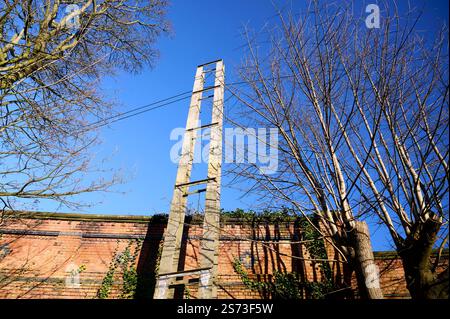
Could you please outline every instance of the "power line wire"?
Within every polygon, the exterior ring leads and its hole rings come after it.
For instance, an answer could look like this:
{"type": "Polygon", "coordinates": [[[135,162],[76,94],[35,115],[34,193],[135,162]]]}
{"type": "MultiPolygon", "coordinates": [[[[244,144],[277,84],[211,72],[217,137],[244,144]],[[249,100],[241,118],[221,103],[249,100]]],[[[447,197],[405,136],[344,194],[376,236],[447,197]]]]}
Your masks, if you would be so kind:
{"type": "MultiPolygon", "coordinates": [[[[119,121],[139,115],[153,110],[161,108],[186,99],[191,97],[192,90],[189,90],[151,103],[134,108],[125,112],[120,113],[104,119],[99,120],[93,123],[87,125],[83,127],[79,132],[84,132],[91,129],[96,129],[119,121]]],[[[246,83],[265,81],[275,79],[291,78],[295,75],[287,75],[274,78],[265,78],[257,80],[249,81],[240,81],[229,83],[223,86],[227,89],[227,86],[247,84],[246,83]]]]}
{"type": "MultiPolygon", "coordinates": [[[[172,99],[186,94],[187,93],[181,94],[180,94],[154,102],[147,104],[116,115],[98,121],[87,125],[82,128],[82,131],[85,131],[102,127],[116,122],[122,120],[148,112],[186,99],[190,98],[190,95],[179,98],[175,100],[169,101],[172,99]],[[156,105],[164,101],[168,101],[169,102],[164,103],[159,105],[156,105]],[[157,106],[147,108],[153,105],[157,106]]],[[[187,92],[191,94],[191,91],[187,92]]]]}

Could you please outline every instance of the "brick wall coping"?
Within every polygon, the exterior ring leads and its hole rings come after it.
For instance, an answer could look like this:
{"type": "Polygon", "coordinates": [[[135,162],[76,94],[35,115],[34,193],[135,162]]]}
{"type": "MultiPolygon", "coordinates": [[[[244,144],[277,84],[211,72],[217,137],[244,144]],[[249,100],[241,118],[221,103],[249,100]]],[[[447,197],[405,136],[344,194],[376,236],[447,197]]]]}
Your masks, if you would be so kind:
{"type": "MultiPolygon", "coordinates": [[[[115,222],[121,222],[148,223],[155,218],[154,216],[134,215],[112,215],[94,214],[72,213],[65,213],[43,212],[21,211],[16,211],[14,212],[8,211],[4,213],[6,218],[20,218],[50,220],[92,221],[115,222]]],[[[157,217],[161,218],[165,217],[160,215],[156,215],[157,217]]]]}
{"type": "MultiPolygon", "coordinates": [[[[4,213],[6,218],[25,218],[29,219],[54,220],[88,221],[114,222],[121,223],[119,222],[128,223],[130,222],[135,223],[148,223],[152,222],[157,223],[165,223],[167,220],[167,214],[143,215],[116,215],[98,214],[76,213],[63,213],[32,211],[7,211],[4,213]]],[[[221,221],[228,224],[242,224],[244,223],[249,224],[253,222],[258,223],[266,223],[273,224],[277,222],[286,223],[294,223],[298,218],[292,217],[279,218],[274,220],[267,220],[263,217],[257,217],[253,220],[249,218],[237,218],[225,216],[221,221]]],[[[192,224],[202,223],[203,218],[195,215],[193,216],[186,216],[192,224]]]]}
{"type": "MultiPolygon", "coordinates": [[[[39,212],[25,211],[6,211],[4,217],[11,218],[22,218],[48,220],[88,221],[127,223],[148,223],[152,222],[159,223],[165,223],[167,219],[167,216],[163,214],[158,214],[150,216],[138,215],[112,215],[94,214],[72,213],[39,212]]],[[[44,235],[42,231],[22,230],[16,230],[6,231],[4,230],[0,233],[9,233],[14,234],[19,231],[21,235],[60,236],[60,232],[45,232],[44,235]]],[[[399,257],[396,251],[374,251],[374,259],[395,259],[399,257]]],[[[231,218],[227,217],[222,221],[228,224],[239,224],[252,222],[244,218],[231,218]]],[[[95,237],[114,238],[123,236],[124,235],[104,234],[91,234],[87,233],[82,235],[82,237],[95,237]]],[[[295,222],[295,218],[287,218],[284,220],[279,219],[279,222],[295,222]]],[[[195,224],[201,222],[201,219],[197,218],[194,215],[191,222],[195,224]]],[[[441,255],[443,257],[448,257],[449,253],[449,249],[444,249],[441,255]]],[[[139,238],[145,239],[146,235],[130,235],[139,238]]],[[[226,236],[221,236],[221,240],[231,240],[226,236]]],[[[263,223],[268,221],[258,220],[257,222],[263,223]]],[[[436,250],[433,254],[434,255],[438,254],[436,250]]],[[[281,239],[287,240],[285,237],[281,239]]]]}
{"type": "MultiPolygon", "coordinates": [[[[398,253],[395,251],[374,251],[374,258],[378,260],[383,259],[398,259],[399,257],[398,253]]],[[[441,254],[441,257],[447,257],[447,259],[449,255],[449,251],[448,249],[444,249],[441,254]]],[[[432,254],[433,257],[437,256],[438,252],[437,248],[436,250],[433,251],[432,254]]]]}

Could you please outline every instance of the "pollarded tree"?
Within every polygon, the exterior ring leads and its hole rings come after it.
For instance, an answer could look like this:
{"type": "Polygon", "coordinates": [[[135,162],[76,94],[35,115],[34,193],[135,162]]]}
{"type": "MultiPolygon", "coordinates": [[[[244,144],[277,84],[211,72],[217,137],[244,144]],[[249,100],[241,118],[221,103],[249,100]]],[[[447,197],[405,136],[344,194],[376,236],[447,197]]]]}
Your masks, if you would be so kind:
{"type": "Polygon", "coordinates": [[[102,117],[109,112],[111,104],[99,93],[97,87],[103,76],[110,75],[119,68],[132,72],[139,71],[143,65],[152,65],[158,55],[154,45],[160,35],[169,31],[165,12],[167,5],[166,0],[129,1],[115,0],[89,1],[29,0],[5,0],[0,2],[0,177],[0,197],[4,206],[9,207],[17,198],[38,199],[52,199],[67,204],[76,204],[69,199],[71,195],[104,189],[115,182],[114,178],[109,180],[98,179],[92,183],[83,182],[84,174],[89,168],[90,157],[88,150],[96,141],[95,127],[87,124],[102,117]]]}
{"type": "Polygon", "coordinates": [[[237,125],[253,125],[278,128],[279,144],[267,146],[278,149],[278,170],[269,174],[252,164],[237,165],[234,172],[238,175],[254,181],[264,196],[270,195],[282,205],[289,204],[305,215],[312,212],[320,216],[328,227],[328,234],[346,259],[354,263],[361,295],[370,298],[381,298],[381,291],[374,286],[373,259],[368,230],[363,220],[376,220],[385,225],[402,259],[408,288],[413,298],[428,298],[445,297],[448,293],[448,271],[439,273],[431,259],[431,250],[439,244],[444,247],[448,233],[448,197],[449,175],[448,113],[449,105],[448,66],[448,31],[445,27],[427,42],[420,37],[416,27],[418,20],[411,15],[389,14],[389,8],[385,8],[380,28],[367,29],[364,19],[358,19],[351,8],[336,4],[321,5],[315,0],[308,8],[308,12],[297,17],[280,13],[280,24],[268,33],[270,46],[259,45],[258,38],[247,32],[247,57],[240,73],[245,86],[235,88],[234,93],[244,108],[237,125]]]}

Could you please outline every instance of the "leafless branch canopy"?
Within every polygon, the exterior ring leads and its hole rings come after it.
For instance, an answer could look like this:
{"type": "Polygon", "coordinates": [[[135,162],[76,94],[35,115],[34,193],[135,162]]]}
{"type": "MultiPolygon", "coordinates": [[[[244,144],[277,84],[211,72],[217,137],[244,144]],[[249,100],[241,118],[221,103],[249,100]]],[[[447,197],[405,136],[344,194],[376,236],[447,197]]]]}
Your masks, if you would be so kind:
{"type": "Polygon", "coordinates": [[[0,196],[6,206],[15,198],[51,198],[67,204],[68,195],[104,189],[116,180],[98,180],[91,183],[84,182],[84,172],[88,172],[90,159],[87,151],[97,140],[95,132],[83,129],[89,122],[102,117],[109,111],[111,104],[97,90],[103,76],[111,75],[119,68],[129,71],[138,71],[145,65],[152,65],[157,55],[154,45],[159,35],[168,31],[169,26],[165,18],[166,0],[133,1],[111,0],[66,1],[52,0],[39,1],[31,0],[5,0],[0,2],[0,196]]]}
{"type": "Polygon", "coordinates": [[[382,7],[382,23],[379,29],[366,29],[363,15],[359,15],[341,4],[320,4],[314,1],[305,13],[298,17],[280,12],[278,25],[261,36],[246,29],[247,54],[239,75],[247,85],[233,88],[233,92],[242,107],[239,117],[231,116],[230,122],[243,126],[277,127],[280,136],[278,148],[279,168],[276,174],[264,174],[253,164],[239,165],[233,169],[236,175],[254,180],[261,194],[284,204],[290,204],[303,213],[316,213],[328,221],[332,233],[336,233],[342,224],[347,231],[352,228],[353,221],[362,217],[375,218],[387,226],[396,246],[403,249],[425,234],[426,223],[434,223],[443,237],[448,236],[448,226],[449,148],[449,131],[448,30],[445,26],[431,37],[429,32],[421,34],[416,27],[421,15],[413,12],[399,14],[394,8],[382,7]]]}

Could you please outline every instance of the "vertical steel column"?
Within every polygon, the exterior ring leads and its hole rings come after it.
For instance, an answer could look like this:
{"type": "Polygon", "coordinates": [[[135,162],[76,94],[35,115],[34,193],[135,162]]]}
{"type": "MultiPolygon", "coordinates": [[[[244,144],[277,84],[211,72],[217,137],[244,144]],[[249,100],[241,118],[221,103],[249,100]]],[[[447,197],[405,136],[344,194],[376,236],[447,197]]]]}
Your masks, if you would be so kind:
{"type": "Polygon", "coordinates": [[[186,276],[199,275],[199,298],[217,298],[217,289],[216,285],[219,247],[220,225],[220,190],[222,155],[222,137],[224,90],[224,65],[222,60],[218,60],[197,67],[193,90],[182,148],[182,153],[180,159],[167,227],[165,231],[162,251],[154,295],[154,299],[164,299],[173,298],[174,294],[173,283],[180,284],[179,278],[186,276]],[[203,236],[200,243],[200,269],[187,271],[178,268],[181,245],[187,201],[187,196],[196,192],[189,192],[189,186],[197,185],[206,183],[205,210],[203,236]],[[211,128],[207,178],[199,181],[190,181],[190,177],[194,158],[195,143],[198,131],[205,128],[211,128]],[[210,124],[198,127],[200,108],[203,91],[214,89],[212,113],[212,120],[210,124]],[[213,87],[204,88],[205,75],[204,66],[215,63],[215,83],[213,87]]]}
{"type": "Polygon", "coordinates": [[[211,128],[210,147],[208,165],[208,178],[213,178],[213,180],[207,184],[205,199],[205,213],[203,227],[203,234],[200,246],[200,268],[210,268],[210,271],[204,271],[200,276],[199,293],[198,297],[204,299],[217,298],[217,286],[216,286],[218,267],[219,244],[220,228],[220,188],[221,176],[222,154],[222,138],[224,91],[224,65],[222,60],[216,63],[214,95],[212,113],[212,123],[218,123],[211,128]]]}
{"type": "MultiPolygon", "coordinates": [[[[198,125],[204,79],[203,72],[203,67],[199,66],[196,72],[192,95],[189,110],[182,146],[182,151],[179,163],[167,227],[164,234],[164,240],[159,269],[159,273],[169,273],[178,271],[178,264],[185,216],[187,201],[187,197],[183,195],[187,192],[188,186],[182,185],[189,182],[194,156],[194,150],[197,132],[194,128],[198,125]]],[[[169,288],[170,280],[157,278],[154,295],[154,299],[162,299],[173,298],[174,289],[169,288]]]]}

